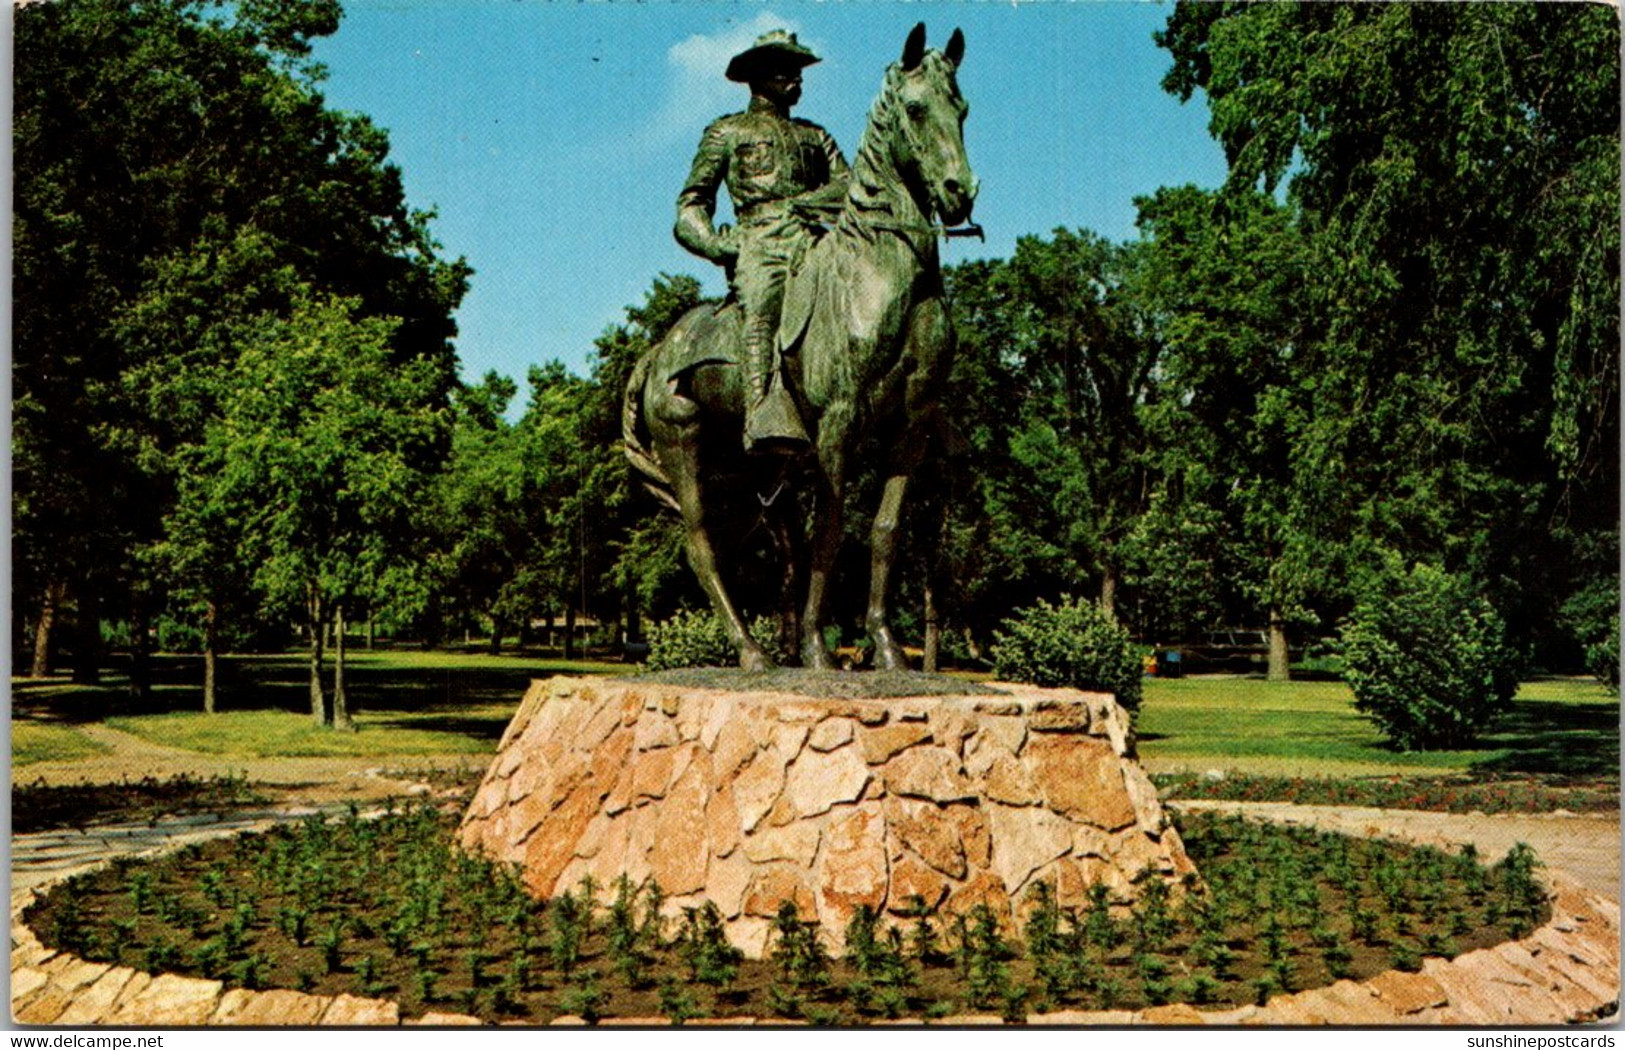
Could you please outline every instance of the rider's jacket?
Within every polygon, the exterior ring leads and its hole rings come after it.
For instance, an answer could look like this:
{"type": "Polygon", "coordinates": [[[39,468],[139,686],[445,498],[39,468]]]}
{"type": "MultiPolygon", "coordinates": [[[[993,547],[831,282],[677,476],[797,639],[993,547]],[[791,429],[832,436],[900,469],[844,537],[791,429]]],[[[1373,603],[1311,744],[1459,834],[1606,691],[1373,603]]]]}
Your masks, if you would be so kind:
{"type": "Polygon", "coordinates": [[[782,115],[767,101],[753,98],[749,110],[719,118],[706,129],[685,186],[679,196],[675,237],[689,250],[722,266],[736,257],[739,246],[734,237],[713,227],[718,185],[726,184],[738,224],[743,228],[765,227],[783,218],[791,203],[815,206],[837,204],[844,197],[849,169],[833,138],[821,126],[782,115]]]}

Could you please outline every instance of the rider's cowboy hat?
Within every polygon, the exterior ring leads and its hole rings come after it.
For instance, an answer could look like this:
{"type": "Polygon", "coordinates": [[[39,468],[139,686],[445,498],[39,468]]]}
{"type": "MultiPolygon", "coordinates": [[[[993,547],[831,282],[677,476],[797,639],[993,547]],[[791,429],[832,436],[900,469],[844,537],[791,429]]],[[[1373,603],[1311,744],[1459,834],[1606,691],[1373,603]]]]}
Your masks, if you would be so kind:
{"type": "Polygon", "coordinates": [[[812,51],[800,44],[794,34],[782,29],[775,29],[761,35],[750,48],[733,57],[726,70],[726,78],[738,82],[747,83],[765,71],[786,66],[800,68],[822,61],[812,51]]]}

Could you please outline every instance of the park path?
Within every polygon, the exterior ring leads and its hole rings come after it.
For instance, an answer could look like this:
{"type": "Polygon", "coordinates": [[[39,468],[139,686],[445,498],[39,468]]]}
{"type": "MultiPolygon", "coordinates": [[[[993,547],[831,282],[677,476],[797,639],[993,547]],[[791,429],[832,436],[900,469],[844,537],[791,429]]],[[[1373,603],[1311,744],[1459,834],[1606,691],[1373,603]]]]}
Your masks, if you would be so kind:
{"type": "Polygon", "coordinates": [[[1304,805],[1291,803],[1178,800],[1167,803],[1176,810],[1237,813],[1282,823],[1306,825],[1347,834],[1378,835],[1437,845],[1472,843],[1487,861],[1501,858],[1519,841],[1527,843],[1545,865],[1562,870],[1587,887],[1617,902],[1621,886],[1621,831],[1619,814],[1579,815],[1564,812],[1533,814],[1464,814],[1358,807],[1304,805]]]}

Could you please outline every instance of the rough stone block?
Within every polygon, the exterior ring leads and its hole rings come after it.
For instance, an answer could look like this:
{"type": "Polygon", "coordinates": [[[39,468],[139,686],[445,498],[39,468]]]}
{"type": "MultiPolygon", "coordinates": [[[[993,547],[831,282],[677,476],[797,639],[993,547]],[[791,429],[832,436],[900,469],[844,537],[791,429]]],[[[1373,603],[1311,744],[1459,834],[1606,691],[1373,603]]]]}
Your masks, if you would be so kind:
{"type": "Polygon", "coordinates": [[[1132,899],[1134,877],[1147,869],[1172,883],[1192,867],[1143,773],[1107,739],[1113,719],[1127,720],[1109,697],[1013,685],[989,692],[857,701],[784,694],[561,678],[532,685],[462,823],[462,846],[520,866],[531,893],[553,897],[591,876],[607,895],[618,877],[655,880],[668,895],[668,911],[709,898],[723,911],[730,940],[761,952],[767,923],[786,899],[820,923],[826,941],[839,946],[847,918],[863,904],[899,918],[916,894],[930,906],[959,911],[985,901],[1009,922],[1020,894],[1036,877],[1051,881],[1064,902],[1082,901],[1092,883],[1110,885],[1115,900],[1132,899]]]}

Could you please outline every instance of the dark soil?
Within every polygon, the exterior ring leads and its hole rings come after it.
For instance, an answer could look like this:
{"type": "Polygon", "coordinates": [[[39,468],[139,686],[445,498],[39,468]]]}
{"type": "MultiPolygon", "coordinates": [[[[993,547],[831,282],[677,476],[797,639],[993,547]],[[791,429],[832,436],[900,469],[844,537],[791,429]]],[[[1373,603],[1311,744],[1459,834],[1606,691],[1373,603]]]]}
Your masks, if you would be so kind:
{"type": "Polygon", "coordinates": [[[424,806],[377,820],[308,821],[266,833],[200,845],[159,860],[122,862],[63,884],[29,910],[26,920],[47,944],[95,960],[224,979],[229,985],[394,998],[408,1017],[439,1009],[542,1024],[556,1016],[785,1017],[825,1024],[860,1024],[883,1017],[921,1018],[987,1010],[1013,1019],[1058,1008],[1138,1008],[1172,1000],[1218,1005],[1253,1002],[1269,995],[1419,965],[1423,954],[1448,956],[1522,935],[1545,920],[1547,907],[1524,849],[1489,870],[1473,857],[1206,815],[1184,816],[1181,833],[1206,882],[1168,894],[1160,881],[1146,881],[1135,913],[1109,908],[1103,894],[1079,912],[1060,910],[1044,889],[1030,895],[1022,930],[1001,929],[985,909],[965,917],[919,916],[902,920],[896,933],[861,923],[848,931],[848,957],[830,962],[790,908],[779,916],[773,959],[734,959],[702,911],[680,922],[652,920],[659,893],[623,884],[614,904],[583,904],[600,886],[545,903],[528,898],[514,872],[453,849],[454,816],[424,806]]]}
{"type": "Polygon", "coordinates": [[[14,835],[63,828],[78,829],[110,822],[156,822],[160,817],[209,812],[225,812],[269,803],[269,798],[240,777],[193,777],[182,775],[161,779],[149,777],[112,784],[90,784],[51,786],[40,784],[14,785],[12,792],[12,822],[14,835]]]}

